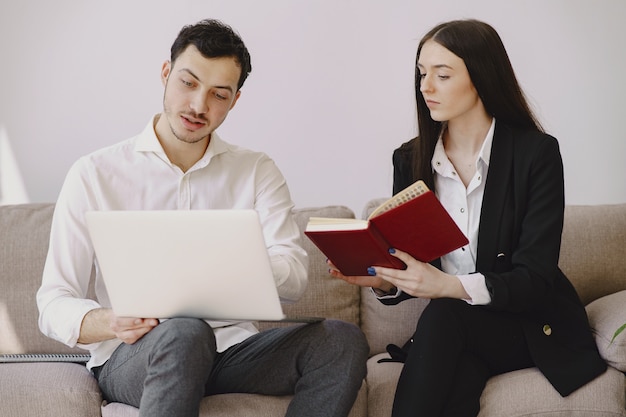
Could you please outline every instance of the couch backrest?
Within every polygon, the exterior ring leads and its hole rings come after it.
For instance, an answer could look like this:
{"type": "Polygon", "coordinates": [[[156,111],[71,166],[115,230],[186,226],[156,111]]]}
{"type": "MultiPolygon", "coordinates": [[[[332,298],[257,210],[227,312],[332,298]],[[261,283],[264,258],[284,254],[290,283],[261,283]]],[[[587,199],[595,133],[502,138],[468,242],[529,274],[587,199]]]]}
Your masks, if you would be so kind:
{"type": "MultiPolygon", "coordinates": [[[[37,326],[38,313],[35,301],[35,293],[39,287],[48,244],[53,204],[26,204],[14,206],[0,206],[0,310],[0,354],[49,353],[85,353],[79,349],[71,349],[42,335],[37,326]]],[[[585,304],[605,295],[626,289],[626,203],[616,205],[566,206],[560,265],[573,283],[585,304]]],[[[361,289],[330,277],[324,256],[303,234],[302,243],[309,254],[309,286],[304,296],[299,302],[285,306],[285,313],[292,315],[319,316],[344,320],[361,326],[369,341],[372,354],[383,352],[388,343],[401,345],[411,336],[418,318],[428,301],[421,299],[408,300],[396,306],[385,306],[378,302],[368,289],[361,289]]],[[[294,209],[294,216],[302,233],[310,217],[355,217],[351,210],[342,206],[294,209]]],[[[363,218],[385,199],[374,199],[367,204],[362,214],[363,218]]],[[[261,327],[271,327],[270,323],[262,323],[261,327]]]]}
{"type": "MultiPolygon", "coordinates": [[[[283,305],[284,312],[291,316],[316,316],[343,320],[358,325],[360,324],[360,314],[359,310],[360,296],[360,289],[343,281],[333,278],[329,275],[325,257],[303,232],[310,217],[351,218],[355,217],[354,213],[349,208],[342,206],[327,206],[323,207],[297,208],[293,211],[295,220],[300,230],[302,245],[309,255],[309,280],[306,292],[297,303],[283,305]]],[[[260,323],[259,327],[263,329],[276,326],[276,324],[266,323],[260,323]]]]}
{"type": "Polygon", "coordinates": [[[80,349],[71,349],[60,343],[46,337],[40,332],[37,324],[38,314],[35,298],[36,292],[39,288],[48,245],[53,204],[25,204],[12,206],[0,206],[0,354],[45,354],[86,353],[80,349]]]}
{"type": "Polygon", "coordinates": [[[626,289],[626,204],[616,204],[612,205],[574,205],[566,206],[560,258],[559,265],[575,287],[585,305],[603,296],[626,289]]]}

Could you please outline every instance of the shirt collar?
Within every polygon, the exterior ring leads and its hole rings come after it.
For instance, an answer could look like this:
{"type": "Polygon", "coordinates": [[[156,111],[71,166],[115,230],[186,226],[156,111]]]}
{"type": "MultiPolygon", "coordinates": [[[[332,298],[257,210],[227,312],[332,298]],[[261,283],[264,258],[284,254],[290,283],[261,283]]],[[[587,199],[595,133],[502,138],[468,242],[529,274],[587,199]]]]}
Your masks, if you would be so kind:
{"type": "MultiPolygon", "coordinates": [[[[448,170],[455,170],[447,157],[443,144],[442,136],[440,135],[435,147],[434,153],[431,162],[433,172],[437,172],[443,174],[448,170]]],[[[484,140],[476,161],[478,167],[480,160],[487,167],[489,167],[491,151],[495,129],[495,118],[492,118],[491,125],[484,140]]]]}
{"type": "Polygon", "coordinates": [[[135,143],[135,151],[142,152],[153,152],[165,155],[164,151],[156,135],[155,128],[156,122],[160,116],[159,114],[153,116],[146,126],[143,131],[139,134],[135,143]]]}
{"type": "MultiPolygon", "coordinates": [[[[140,152],[152,152],[158,155],[164,160],[169,161],[165,152],[156,134],[155,129],[156,122],[161,115],[158,114],[153,116],[142,132],[138,136],[135,145],[135,151],[140,152]]],[[[194,165],[197,167],[202,167],[207,166],[212,157],[228,151],[228,144],[221,139],[215,131],[211,133],[211,139],[203,157],[194,165]]]]}
{"type": "Polygon", "coordinates": [[[478,160],[482,160],[488,168],[490,162],[490,158],[493,140],[495,129],[495,118],[492,118],[491,126],[486,136],[481,149],[479,153],[478,160]]]}

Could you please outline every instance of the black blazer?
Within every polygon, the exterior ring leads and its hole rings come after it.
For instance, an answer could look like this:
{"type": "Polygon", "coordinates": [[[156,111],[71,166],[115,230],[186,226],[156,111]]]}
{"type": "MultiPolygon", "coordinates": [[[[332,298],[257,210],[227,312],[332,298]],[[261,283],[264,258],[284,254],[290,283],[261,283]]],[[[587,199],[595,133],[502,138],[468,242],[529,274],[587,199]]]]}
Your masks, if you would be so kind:
{"type": "MultiPolygon", "coordinates": [[[[491,304],[483,308],[514,313],[522,325],[532,357],[536,365],[563,397],[606,371],[606,364],[600,356],[590,330],[586,312],[573,286],[558,267],[564,208],[564,182],[562,161],[557,140],[551,136],[535,131],[518,129],[496,122],[489,168],[485,186],[478,236],[476,271],[485,275],[487,287],[491,296],[491,304]]],[[[394,193],[413,183],[412,150],[414,139],[394,151],[394,193]]],[[[383,302],[393,304],[410,297],[406,296],[383,302]]],[[[440,262],[436,261],[434,265],[440,267],[440,262]]]]}

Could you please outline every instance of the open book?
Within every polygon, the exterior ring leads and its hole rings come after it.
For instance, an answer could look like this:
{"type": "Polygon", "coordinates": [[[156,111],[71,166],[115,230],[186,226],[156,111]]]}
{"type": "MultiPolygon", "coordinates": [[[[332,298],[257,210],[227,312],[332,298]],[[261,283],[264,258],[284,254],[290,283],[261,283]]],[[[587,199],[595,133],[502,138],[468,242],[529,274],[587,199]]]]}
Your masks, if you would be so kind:
{"type": "Polygon", "coordinates": [[[386,201],[373,211],[367,220],[311,217],[304,233],[344,275],[367,275],[367,268],[371,266],[382,266],[403,269],[406,265],[388,252],[391,247],[408,253],[421,262],[429,262],[467,244],[468,240],[433,193],[423,182],[419,180],[386,201]]]}

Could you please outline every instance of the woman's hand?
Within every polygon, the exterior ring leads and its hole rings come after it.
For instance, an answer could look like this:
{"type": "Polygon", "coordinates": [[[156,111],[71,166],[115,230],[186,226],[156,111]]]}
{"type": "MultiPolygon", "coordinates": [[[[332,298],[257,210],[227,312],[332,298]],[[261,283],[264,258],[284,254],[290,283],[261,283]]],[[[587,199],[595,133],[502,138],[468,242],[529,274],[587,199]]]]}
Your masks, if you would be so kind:
{"type": "Polygon", "coordinates": [[[408,267],[403,270],[399,269],[374,266],[369,269],[373,275],[365,276],[345,276],[328,260],[331,276],[341,279],[351,284],[379,289],[387,293],[391,292],[396,288],[414,297],[431,299],[438,298],[449,298],[466,299],[470,298],[456,275],[447,274],[428,263],[420,262],[407,253],[399,250],[390,249],[390,253],[405,263],[408,267]]]}
{"type": "Polygon", "coordinates": [[[389,283],[406,293],[415,297],[431,299],[436,298],[447,298],[468,299],[470,298],[458,278],[454,275],[447,274],[428,263],[420,262],[407,253],[399,250],[390,249],[390,253],[405,263],[408,267],[403,270],[391,268],[379,267],[373,267],[374,277],[389,283]]]}
{"type": "Polygon", "coordinates": [[[327,263],[330,269],[329,270],[330,275],[336,278],[341,279],[351,284],[357,285],[363,287],[369,287],[381,290],[385,292],[391,292],[393,289],[393,285],[378,276],[373,276],[369,275],[365,276],[346,276],[341,273],[334,265],[331,261],[327,260],[327,263]]]}

